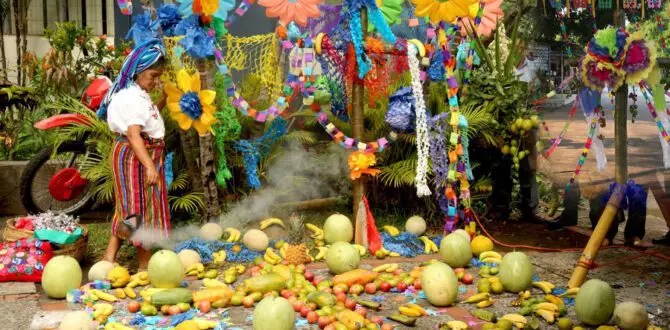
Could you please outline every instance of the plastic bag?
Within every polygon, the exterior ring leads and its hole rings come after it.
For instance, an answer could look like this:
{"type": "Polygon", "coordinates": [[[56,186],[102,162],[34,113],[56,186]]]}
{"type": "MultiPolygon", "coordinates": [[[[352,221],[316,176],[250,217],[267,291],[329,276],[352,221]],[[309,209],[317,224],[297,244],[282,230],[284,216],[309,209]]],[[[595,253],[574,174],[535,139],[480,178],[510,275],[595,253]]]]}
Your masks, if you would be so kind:
{"type": "Polygon", "coordinates": [[[411,87],[400,87],[394,94],[389,97],[389,103],[388,110],[385,117],[386,123],[396,131],[410,133],[415,130],[416,113],[415,104],[415,100],[411,87]]]}

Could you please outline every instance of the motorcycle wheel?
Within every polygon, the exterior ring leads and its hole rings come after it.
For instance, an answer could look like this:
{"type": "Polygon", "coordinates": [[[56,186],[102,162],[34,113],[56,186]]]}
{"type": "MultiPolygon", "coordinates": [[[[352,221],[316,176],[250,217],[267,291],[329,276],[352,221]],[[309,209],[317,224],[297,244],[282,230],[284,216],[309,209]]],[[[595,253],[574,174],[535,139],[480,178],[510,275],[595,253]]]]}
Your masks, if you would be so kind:
{"type": "Polygon", "coordinates": [[[53,175],[64,168],[68,167],[68,163],[73,162],[75,167],[78,158],[83,159],[86,152],[86,146],[84,142],[80,141],[66,141],[60,145],[55,155],[53,153],[53,146],[46,146],[31,159],[26,166],[22,174],[20,181],[20,188],[21,200],[24,207],[29,214],[38,214],[49,210],[74,215],[79,214],[90,209],[94,202],[93,193],[93,184],[89,182],[82,192],[70,201],[59,201],[53,198],[49,191],[49,184],[53,175]]]}

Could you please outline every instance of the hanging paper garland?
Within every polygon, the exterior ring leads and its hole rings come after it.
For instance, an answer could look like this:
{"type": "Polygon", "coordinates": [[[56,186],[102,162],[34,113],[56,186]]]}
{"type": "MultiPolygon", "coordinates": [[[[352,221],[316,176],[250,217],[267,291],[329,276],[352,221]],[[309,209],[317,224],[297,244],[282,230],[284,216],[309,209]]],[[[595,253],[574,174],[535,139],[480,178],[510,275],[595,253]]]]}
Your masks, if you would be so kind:
{"type": "MultiPolygon", "coordinates": [[[[556,0],[557,8],[557,15],[559,19],[561,32],[561,36],[564,43],[564,45],[567,49],[568,57],[572,57],[572,53],[570,44],[569,43],[567,31],[566,27],[565,16],[563,13],[563,9],[562,5],[561,0],[556,0]]],[[[569,4],[569,2],[571,0],[567,0],[569,4]]],[[[568,14],[569,12],[569,7],[568,9],[568,14]]]]}
{"type": "MultiPolygon", "coordinates": [[[[598,116],[596,115],[592,117],[588,135],[587,140],[585,144],[581,155],[578,161],[577,166],[565,189],[566,192],[570,190],[571,185],[574,184],[576,178],[579,174],[583,165],[585,162],[595,134],[598,121],[598,116]]],[[[594,112],[597,114],[600,111],[597,107],[594,112]]]]}
{"type": "Polygon", "coordinates": [[[667,143],[670,143],[670,136],[665,128],[663,123],[659,117],[657,113],[649,95],[648,89],[646,87],[644,82],[640,82],[639,85],[642,91],[648,109],[653,118],[656,123],[659,133],[667,143]]]}
{"type": "Polygon", "coordinates": [[[412,89],[414,96],[416,107],[416,118],[417,146],[418,160],[416,168],[416,172],[415,183],[418,197],[423,197],[428,196],[432,193],[427,185],[428,157],[429,149],[429,145],[426,109],[423,93],[423,86],[420,77],[419,61],[417,57],[417,50],[413,45],[409,45],[408,50],[408,58],[410,73],[412,81],[412,89]]]}
{"type": "Polygon", "coordinates": [[[543,156],[546,160],[550,157],[560,144],[562,141],[564,136],[568,129],[570,125],[570,121],[576,112],[578,101],[579,103],[579,95],[577,95],[574,102],[569,115],[568,119],[565,124],[563,128],[557,137],[553,141],[551,146],[543,153],[543,156]]]}
{"type": "Polygon", "coordinates": [[[598,9],[605,10],[613,9],[612,8],[612,0],[598,0],[598,9]]]}
{"type": "Polygon", "coordinates": [[[133,9],[132,4],[132,0],[117,0],[117,2],[118,6],[121,11],[122,14],[128,16],[132,15],[133,9]]]}
{"type": "Polygon", "coordinates": [[[389,144],[397,139],[397,133],[391,132],[385,137],[379,139],[374,142],[366,143],[347,136],[337,128],[334,124],[329,121],[328,115],[324,112],[319,112],[317,115],[317,120],[321,126],[322,126],[335,142],[339,143],[343,147],[349,150],[357,151],[376,152],[382,152],[389,144]]]}
{"type": "Polygon", "coordinates": [[[228,16],[228,17],[225,21],[225,28],[229,28],[236,19],[245,15],[253,3],[254,2],[252,2],[248,0],[242,0],[238,6],[234,11],[234,13],[238,16],[228,16]]]}

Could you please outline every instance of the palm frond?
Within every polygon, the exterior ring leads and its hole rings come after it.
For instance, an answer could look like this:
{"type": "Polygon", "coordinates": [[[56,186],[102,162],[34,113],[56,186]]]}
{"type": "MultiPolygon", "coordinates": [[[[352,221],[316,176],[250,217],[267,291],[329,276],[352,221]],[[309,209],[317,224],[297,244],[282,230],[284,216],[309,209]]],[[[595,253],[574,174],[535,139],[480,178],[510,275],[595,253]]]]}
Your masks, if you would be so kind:
{"type": "Polygon", "coordinates": [[[203,194],[198,192],[194,192],[181,196],[169,196],[168,201],[170,205],[170,210],[177,212],[186,212],[190,214],[195,214],[201,209],[205,206],[203,198],[203,194]]]}
{"type": "Polygon", "coordinates": [[[189,185],[189,176],[188,172],[184,171],[185,172],[180,172],[173,180],[168,190],[169,192],[173,192],[187,189],[189,185]]]}
{"type": "Polygon", "coordinates": [[[404,186],[413,186],[416,175],[416,168],[418,160],[416,156],[411,156],[413,157],[403,160],[401,160],[387,166],[380,167],[380,171],[377,175],[377,178],[385,185],[397,188],[404,186]]]}
{"type": "Polygon", "coordinates": [[[297,142],[304,145],[314,145],[317,141],[317,135],[312,132],[300,130],[294,130],[283,136],[279,141],[286,142],[297,142]]]}

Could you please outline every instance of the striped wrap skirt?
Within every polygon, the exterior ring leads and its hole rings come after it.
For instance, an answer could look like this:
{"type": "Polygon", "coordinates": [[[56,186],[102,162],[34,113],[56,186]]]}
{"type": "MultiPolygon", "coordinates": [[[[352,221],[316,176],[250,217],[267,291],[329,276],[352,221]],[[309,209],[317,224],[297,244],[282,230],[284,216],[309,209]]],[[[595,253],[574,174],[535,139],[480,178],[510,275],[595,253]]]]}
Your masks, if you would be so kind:
{"type": "MultiPolygon", "coordinates": [[[[145,144],[148,154],[153,160],[159,175],[158,183],[149,187],[145,185],[144,167],[136,156],[126,138],[118,135],[113,144],[111,153],[111,167],[114,179],[115,210],[112,225],[112,234],[116,236],[118,225],[130,215],[142,215],[142,229],[150,230],[151,241],[169,237],[170,231],[170,217],[167,198],[167,191],[164,162],[165,150],[164,142],[160,140],[145,139],[145,144]]],[[[141,245],[141,242],[132,242],[136,245],[141,245]]]]}

